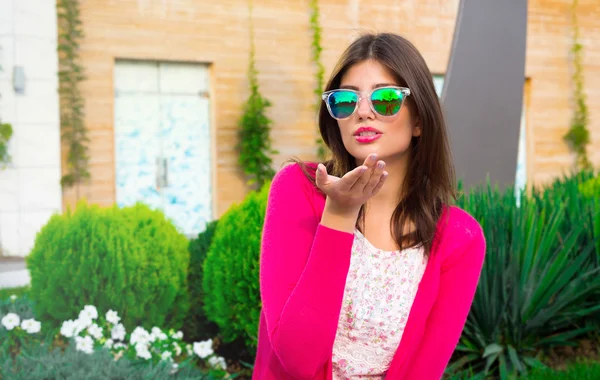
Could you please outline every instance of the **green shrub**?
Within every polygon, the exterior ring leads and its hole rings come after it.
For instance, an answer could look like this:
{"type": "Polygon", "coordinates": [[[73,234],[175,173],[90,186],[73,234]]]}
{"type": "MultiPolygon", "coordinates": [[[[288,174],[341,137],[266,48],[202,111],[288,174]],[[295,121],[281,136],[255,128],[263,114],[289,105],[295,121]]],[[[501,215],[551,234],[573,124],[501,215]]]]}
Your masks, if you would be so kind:
{"type": "Polygon", "coordinates": [[[592,178],[590,178],[581,183],[579,187],[581,192],[586,196],[589,197],[600,197],[600,175],[597,176],[592,178]]]}
{"type": "Polygon", "coordinates": [[[8,355],[0,353],[0,379],[23,380],[44,380],[48,379],[77,380],[83,379],[90,380],[127,380],[170,379],[186,380],[197,379],[211,379],[203,375],[200,371],[189,364],[180,365],[177,372],[172,371],[172,365],[168,362],[161,362],[155,365],[140,361],[130,361],[124,358],[117,360],[106,350],[98,351],[90,355],[76,351],[71,344],[64,352],[60,348],[50,349],[46,343],[41,345],[33,345],[16,356],[14,360],[8,355]]]}
{"type": "Polygon", "coordinates": [[[154,326],[179,328],[188,310],[189,305],[186,280],[189,261],[188,240],[159,212],[140,204],[123,208],[101,208],[80,203],[75,211],[53,216],[37,235],[34,247],[27,259],[27,264],[31,277],[30,297],[35,301],[37,314],[41,320],[49,320],[55,327],[65,320],[74,319],[87,303],[96,306],[99,313],[104,313],[110,309],[118,310],[127,329],[140,325],[148,329],[154,326]]]}
{"type": "Polygon", "coordinates": [[[571,216],[568,206],[576,201],[563,200],[549,190],[543,197],[558,197],[554,199],[521,198],[520,207],[516,207],[516,199],[512,188],[503,192],[493,189],[488,185],[460,198],[458,204],[474,216],[482,225],[487,241],[487,253],[479,284],[469,316],[458,346],[456,359],[448,369],[448,373],[470,367],[476,375],[494,375],[504,379],[517,372],[524,374],[529,368],[542,366],[535,356],[540,350],[548,347],[575,344],[576,338],[590,330],[582,326],[597,313],[600,307],[595,301],[600,291],[600,278],[591,259],[594,246],[586,236],[587,224],[573,222],[567,230],[564,219],[571,216]]]}
{"type": "MultiPolygon", "coordinates": [[[[22,295],[13,300],[12,301],[9,297],[5,298],[0,298],[0,320],[7,314],[11,313],[15,313],[20,316],[21,320],[33,318],[36,318],[34,311],[34,305],[30,298],[26,295],[22,295]]],[[[0,324],[0,330],[3,328],[0,324]]]]}
{"type": "Polygon", "coordinates": [[[203,268],[204,262],[215,233],[218,222],[214,221],[207,225],[205,230],[199,234],[197,238],[191,241],[189,246],[190,260],[188,278],[188,286],[190,298],[190,304],[194,306],[190,308],[183,329],[184,335],[188,341],[198,341],[213,338],[217,335],[218,329],[215,324],[207,320],[204,310],[204,294],[202,281],[203,277],[203,268]]]}
{"type": "MultiPolygon", "coordinates": [[[[18,351],[21,346],[26,343],[33,340],[34,341],[38,340],[41,334],[39,333],[30,334],[22,330],[18,327],[10,331],[0,324],[0,356],[5,355],[13,354],[18,351]]],[[[36,319],[33,302],[25,295],[14,299],[6,298],[0,299],[0,322],[8,313],[13,313],[18,315],[21,322],[28,319],[36,319]]],[[[0,379],[4,379],[3,378],[0,374],[0,379]]],[[[0,360],[0,366],[3,364],[0,360]]]]}
{"type": "Polygon", "coordinates": [[[29,290],[29,286],[22,286],[24,287],[10,288],[4,288],[0,289],[0,301],[7,299],[11,296],[14,295],[18,297],[19,297],[26,294],[29,290]]]}
{"type": "Polygon", "coordinates": [[[583,195],[582,200],[586,205],[584,217],[588,225],[588,231],[589,239],[595,241],[595,256],[596,266],[600,268],[600,174],[595,177],[585,179],[582,183],[578,185],[580,190],[583,195]]]}
{"type": "Polygon", "coordinates": [[[232,206],[220,219],[204,265],[204,274],[203,285],[206,296],[205,303],[205,310],[207,317],[218,325],[223,336],[224,342],[231,342],[238,338],[244,339],[249,350],[255,350],[260,309],[259,274],[259,263],[260,245],[269,188],[269,182],[258,192],[251,192],[241,204],[232,206]]]}
{"type": "Polygon", "coordinates": [[[12,126],[7,123],[3,123],[0,119],[0,169],[2,169],[4,164],[8,163],[10,160],[8,149],[8,144],[13,132],[12,126]]]}

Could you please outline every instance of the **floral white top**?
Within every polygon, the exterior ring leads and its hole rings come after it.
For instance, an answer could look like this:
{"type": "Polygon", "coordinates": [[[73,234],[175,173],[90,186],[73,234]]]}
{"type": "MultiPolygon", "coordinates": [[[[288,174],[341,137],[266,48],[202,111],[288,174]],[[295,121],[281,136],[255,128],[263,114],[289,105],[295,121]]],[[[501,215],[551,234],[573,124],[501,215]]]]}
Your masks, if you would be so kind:
{"type": "Polygon", "coordinates": [[[405,249],[401,251],[384,251],[376,248],[364,237],[360,231],[356,230],[352,250],[350,267],[348,272],[339,322],[333,349],[333,380],[366,378],[373,379],[383,379],[398,347],[420,282],[424,273],[427,262],[422,247],[405,249]]]}

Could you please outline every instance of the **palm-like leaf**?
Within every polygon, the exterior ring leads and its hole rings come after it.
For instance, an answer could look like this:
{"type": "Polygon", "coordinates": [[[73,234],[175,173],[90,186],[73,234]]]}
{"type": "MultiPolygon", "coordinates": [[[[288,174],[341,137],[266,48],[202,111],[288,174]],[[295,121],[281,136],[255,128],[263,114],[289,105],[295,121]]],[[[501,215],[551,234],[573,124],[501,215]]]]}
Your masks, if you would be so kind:
{"type": "Polygon", "coordinates": [[[534,191],[533,197],[520,196],[518,208],[513,188],[502,192],[487,185],[460,198],[458,203],[479,221],[485,233],[488,249],[477,292],[457,350],[457,359],[449,368],[450,372],[470,366],[478,375],[495,375],[505,379],[543,364],[534,357],[540,350],[548,347],[570,345],[580,336],[592,328],[588,323],[600,310],[600,277],[594,275],[599,272],[598,234],[598,201],[581,195],[578,186],[585,178],[584,174],[567,179],[562,179],[545,191],[534,191]]]}

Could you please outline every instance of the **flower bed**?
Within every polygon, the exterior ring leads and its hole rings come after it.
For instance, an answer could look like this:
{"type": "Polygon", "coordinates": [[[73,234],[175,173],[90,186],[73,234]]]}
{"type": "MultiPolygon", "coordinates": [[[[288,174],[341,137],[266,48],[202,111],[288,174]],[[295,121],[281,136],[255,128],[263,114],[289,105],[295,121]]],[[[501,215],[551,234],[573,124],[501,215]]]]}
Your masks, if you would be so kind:
{"type": "Polygon", "coordinates": [[[15,295],[4,301],[2,310],[9,311],[1,314],[0,342],[0,363],[5,362],[0,373],[0,378],[12,378],[14,374],[23,370],[19,364],[23,356],[30,356],[29,351],[37,346],[45,347],[42,356],[52,358],[52,362],[61,363],[60,354],[64,353],[79,361],[83,360],[80,355],[94,356],[94,360],[106,361],[104,355],[109,354],[113,361],[121,361],[129,363],[146,363],[146,368],[167,373],[171,376],[177,376],[182,365],[185,373],[195,370],[195,378],[223,378],[229,376],[225,359],[215,354],[212,339],[190,343],[183,342],[183,332],[171,330],[166,331],[154,326],[149,332],[139,325],[128,333],[116,310],[109,310],[101,315],[94,305],[86,305],[75,319],[64,321],[59,329],[44,331],[43,327],[44,323],[32,318],[30,308],[22,307],[31,301],[21,300],[15,295]],[[19,310],[24,311],[25,316],[19,315],[19,310]]]}

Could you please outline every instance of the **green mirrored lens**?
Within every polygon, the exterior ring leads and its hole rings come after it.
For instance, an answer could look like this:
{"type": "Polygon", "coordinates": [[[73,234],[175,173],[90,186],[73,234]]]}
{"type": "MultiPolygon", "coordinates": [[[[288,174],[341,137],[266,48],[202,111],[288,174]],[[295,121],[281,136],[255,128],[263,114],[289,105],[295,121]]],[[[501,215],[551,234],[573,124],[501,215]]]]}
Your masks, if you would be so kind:
{"type": "Polygon", "coordinates": [[[372,93],[371,100],[374,108],[377,113],[383,116],[391,116],[396,114],[399,112],[403,99],[403,95],[402,91],[398,89],[388,88],[385,88],[376,90],[372,93]]]}
{"type": "Polygon", "coordinates": [[[356,107],[358,99],[358,95],[354,92],[341,90],[332,93],[328,98],[329,107],[334,118],[345,118],[350,116],[354,111],[356,107]]]}

